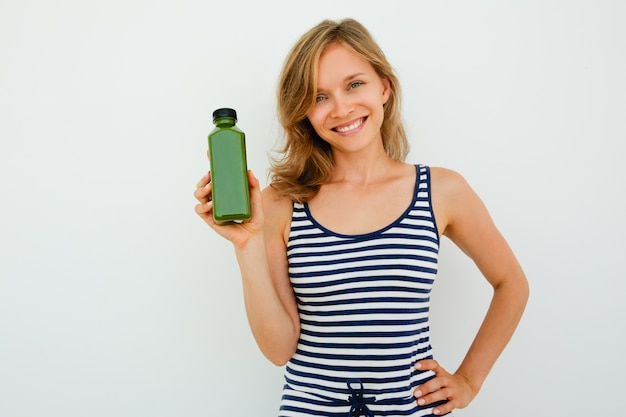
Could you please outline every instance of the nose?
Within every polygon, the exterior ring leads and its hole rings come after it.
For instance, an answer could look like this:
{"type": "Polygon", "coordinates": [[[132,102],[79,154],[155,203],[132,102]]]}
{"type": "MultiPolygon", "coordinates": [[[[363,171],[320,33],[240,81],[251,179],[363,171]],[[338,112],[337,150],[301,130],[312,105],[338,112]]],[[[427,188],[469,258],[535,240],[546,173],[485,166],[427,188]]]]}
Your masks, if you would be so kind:
{"type": "Polygon", "coordinates": [[[331,117],[340,119],[346,117],[354,110],[354,106],[352,100],[346,95],[337,95],[333,101],[333,107],[331,113],[331,117]]]}

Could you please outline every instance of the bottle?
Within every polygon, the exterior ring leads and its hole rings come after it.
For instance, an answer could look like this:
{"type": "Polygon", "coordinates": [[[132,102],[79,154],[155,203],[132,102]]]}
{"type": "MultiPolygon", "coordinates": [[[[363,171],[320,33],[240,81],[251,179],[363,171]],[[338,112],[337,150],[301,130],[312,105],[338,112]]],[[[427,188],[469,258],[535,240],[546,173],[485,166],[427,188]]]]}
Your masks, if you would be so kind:
{"type": "Polygon", "coordinates": [[[240,222],[250,218],[251,214],[249,187],[248,183],[245,138],[245,133],[236,126],[237,118],[236,110],[229,108],[219,108],[213,112],[213,121],[215,128],[209,133],[208,138],[212,189],[213,217],[216,223],[240,222]]]}

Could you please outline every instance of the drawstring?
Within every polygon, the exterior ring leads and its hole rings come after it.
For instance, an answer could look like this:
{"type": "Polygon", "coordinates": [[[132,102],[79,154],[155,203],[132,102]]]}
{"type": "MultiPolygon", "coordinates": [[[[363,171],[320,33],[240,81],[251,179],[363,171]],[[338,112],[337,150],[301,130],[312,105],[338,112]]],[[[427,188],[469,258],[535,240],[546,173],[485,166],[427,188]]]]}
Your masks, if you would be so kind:
{"type": "Polygon", "coordinates": [[[350,395],[349,399],[351,406],[348,417],[358,417],[362,416],[367,417],[375,417],[371,410],[367,406],[368,403],[371,404],[375,402],[375,398],[371,397],[365,398],[363,395],[364,388],[362,382],[358,379],[351,379],[347,381],[348,388],[350,395]],[[360,385],[356,389],[352,387],[352,384],[356,384],[360,385]]]}

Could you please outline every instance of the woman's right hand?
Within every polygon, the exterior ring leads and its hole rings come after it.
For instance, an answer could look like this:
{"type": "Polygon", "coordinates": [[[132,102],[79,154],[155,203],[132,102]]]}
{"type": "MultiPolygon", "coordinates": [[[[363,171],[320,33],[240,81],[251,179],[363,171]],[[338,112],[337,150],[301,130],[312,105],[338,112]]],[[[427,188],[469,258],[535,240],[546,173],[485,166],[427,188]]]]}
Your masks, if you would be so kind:
{"type": "Polygon", "coordinates": [[[236,247],[243,247],[252,236],[263,232],[263,217],[262,200],[259,182],[250,170],[248,170],[248,179],[250,190],[251,218],[241,223],[237,223],[217,224],[213,217],[212,185],[210,172],[203,176],[201,180],[197,184],[194,196],[198,201],[195,207],[195,212],[214,230],[220,235],[233,243],[236,247]]]}

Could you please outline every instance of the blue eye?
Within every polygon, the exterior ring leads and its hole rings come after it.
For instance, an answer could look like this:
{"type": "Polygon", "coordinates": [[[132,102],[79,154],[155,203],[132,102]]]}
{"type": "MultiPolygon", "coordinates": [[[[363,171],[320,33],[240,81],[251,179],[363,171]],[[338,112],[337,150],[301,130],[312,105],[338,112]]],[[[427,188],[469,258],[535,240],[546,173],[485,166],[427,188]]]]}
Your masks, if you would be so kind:
{"type": "Polygon", "coordinates": [[[318,103],[324,100],[325,98],[322,96],[318,96],[315,98],[315,102],[318,103]]]}
{"type": "Polygon", "coordinates": [[[363,83],[359,81],[355,81],[355,82],[350,83],[349,88],[352,89],[356,88],[362,85],[363,83]]]}

